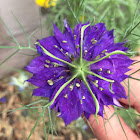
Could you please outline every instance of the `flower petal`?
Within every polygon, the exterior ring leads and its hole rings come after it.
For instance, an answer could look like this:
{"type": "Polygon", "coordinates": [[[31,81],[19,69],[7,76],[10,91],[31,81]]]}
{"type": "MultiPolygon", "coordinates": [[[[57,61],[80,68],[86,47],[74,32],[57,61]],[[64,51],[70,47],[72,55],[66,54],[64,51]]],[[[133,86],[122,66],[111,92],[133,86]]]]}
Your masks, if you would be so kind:
{"type": "Polygon", "coordinates": [[[46,59],[45,57],[41,56],[34,58],[30,63],[29,65],[25,67],[26,70],[34,74],[35,74],[43,70],[44,70],[45,66],[44,66],[46,59]]]}
{"type": "Polygon", "coordinates": [[[48,51],[55,56],[66,61],[70,62],[72,61],[68,58],[70,57],[68,57],[64,54],[63,49],[61,52],[61,48],[62,48],[59,44],[55,37],[54,36],[50,36],[50,37],[45,38],[41,40],[38,40],[41,45],[48,51]]]}
{"type": "Polygon", "coordinates": [[[43,86],[48,85],[48,80],[52,80],[53,83],[55,83],[59,77],[63,76],[67,77],[67,75],[66,68],[62,67],[57,67],[53,68],[47,68],[40,72],[41,73],[34,74],[30,79],[26,80],[36,86],[41,87],[45,87],[43,86]]]}

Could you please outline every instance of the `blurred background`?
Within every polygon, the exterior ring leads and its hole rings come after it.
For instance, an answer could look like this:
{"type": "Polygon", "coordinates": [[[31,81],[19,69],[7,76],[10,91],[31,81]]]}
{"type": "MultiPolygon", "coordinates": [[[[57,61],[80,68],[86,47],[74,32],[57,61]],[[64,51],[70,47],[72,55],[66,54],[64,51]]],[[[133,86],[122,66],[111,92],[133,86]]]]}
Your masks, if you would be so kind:
{"type": "MultiPolygon", "coordinates": [[[[133,56],[139,55],[140,49],[140,5],[138,0],[69,0],[3,0],[5,1],[0,0],[0,16],[3,20],[0,20],[0,46],[17,46],[14,39],[11,37],[11,32],[21,46],[28,46],[29,41],[33,48],[36,40],[53,34],[53,28],[52,23],[54,23],[58,26],[61,31],[63,31],[63,19],[66,19],[73,29],[77,22],[81,22],[84,23],[89,21],[93,24],[100,22],[105,22],[108,30],[115,29],[114,31],[116,36],[115,40],[116,42],[123,41],[127,41],[126,47],[130,47],[130,52],[132,52],[133,56]],[[27,38],[26,34],[30,36],[30,39],[27,38]]],[[[39,115],[35,110],[30,110],[18,109],[19,108],[23,107],[23,104],[28,104],[34,101],[38,101],[38,98],[32,96],[32,91],[34,87],[25,82],[30,76],[23,68],[38,54],[30,49],[21,50],[17,53],[15,49],[0,47],[0,111],[5,113],[0,114],[0,140],[26,140],[33,128],[39,115]],[[12,110],[13,109],[17,109],[13,112],[6,112],[8,110],[12,110]]],[[[58,117],[56,122],[53,113],[52,117],[55,122],[55,128],[59,136],[48,131],[47,133],[50,133],[48,139],[52,139],[52,135],[54,140],[95,140],[92,130],[90,130],[81,118],[69,125],[70,126],[65,127],[64,122],[58,117]]],[[[45,140],[45,135],[43,127],[44,123],[41,121],[30,138],[32,140],[45,140]]],[[[130,126],[130,127],[134,129],[133,124],[129,117],[124,114],[121,110],[120,113],[125,119],[130,126]]],[[[51,129],[50,128],[49,119],[46,112],[45,123],[47,130],[51,129]]],[[[138,116],[132,116],[135,122],[138,124],[139,120],[138,116]]],[[[130,109],[132,112],[136,112],[134,110],[130,109]]],[[[39,107],[42,103],[38,104],[39,107]]]]}
{"type": "MultiPolygon", "coordinates": [[[[32,44],[35,43],[37,38],[40,38],[41,35],[40,30],[40,19],[39,8],[36,4],[34,0],[23,0],[25,1],[17,0],[7,0],[3,1],[0,1],[0,15],[5,22],[8,27],[17,40],[22,44],[23,44],[26,46],[28,42],[26,37],[24,33],[18,23],[14,16],[15,15],[24,28],[24,30],[28,33],[26,34],[30,34],[36,30],[37,30],[34,35],[36,36],[34,37],[32,37],[31,40],[32,44]]],[[[20,54],[23,53],[32,53],[31,51],[27,50],[25,52],[21,51],[21,52],[16,54],[3,65],[16,68],[22,68],[27,65],[27,63],[33,58],[30,56],[20,54]]],[[[10,46],[14,46],[16,45],[13,41],[11,36],[7,30],[4,26],[1,20],[0,21],[0,45],[10,46]]],[[[0,61],[2,62],[16,50],[10,49],[0,49],[0,61]]],[[[0,78],[3,78],[3,76],[7,75],[8,71],[9,72],[11,71],[7,69],[0,69],[0,78]]],[[[48,34],[49,33],[45,30],[43,30],[43,36],[47,36],[48,34]]],[[[42,19],[43,21],[43,17],[42,15],[42,19]]]]}

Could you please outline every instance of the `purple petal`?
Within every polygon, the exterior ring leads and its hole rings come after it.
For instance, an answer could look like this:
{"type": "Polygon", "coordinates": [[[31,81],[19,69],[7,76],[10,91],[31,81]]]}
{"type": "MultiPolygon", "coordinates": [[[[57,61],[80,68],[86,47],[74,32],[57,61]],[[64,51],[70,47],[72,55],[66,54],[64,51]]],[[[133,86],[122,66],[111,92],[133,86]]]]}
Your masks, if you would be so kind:
{"type": "Polygon", "coordinates": [[[107,59],[109,58],[102,60],[98,62],[91,65],[90,66],[91,71],[92,70],[96,70],[100,69],[100,68],[108,70],[106,69],[108,69],[112,72],[114,72],[114,66],[112,61],[110,60],[112,59],[107,59]]]}
{"type": "Polygon", "coordinates": [[[59,77],[63,76],[67,77],[66,69],[63,67],[57,67],[53,68],[47,68],[40,72],[41,73],[34,74],[30,79],[26,80],[36,86],[41,87],[43,87],[48,84],[48,80],[50,80],[54,81],[55,84],[55,79],[59,78],[59,77]]]}
{"type": "Polygon", "coordinates": [[[49,85],[44,86],[46,87],[42,87],[40,88],[34,89],[33,94],[35,96],[46,97],[50,98],[52,94],[53,90],[52,88],[51,90],[49,85]]]}
{"type": "Polygon", "coordinates": [[[60,117],[62,117],[66,125],[68,125],[71,121],[75,120],[81,116],[83,112],[83,110],[79,100],[78,99],[76,95],[76,91],[72,90],[74,91],[72,93],[69,88],[66,93],[68,94],[68,98],[63,97],[62,99],[58,101],[59,107],[61,113],[60,117]]]}
{"type": "Polygon", "coordinates": [[[25,67],[26,70],[34,74],[35,74],[43,70],[44,70],[45,66],[44,65],[46,60],[45,57],[41,56],[34,58],[30,63],[29,65],[25,67]]]}
{"type": "Polygon", "coordinates": [[[59,44],[55,38],[54,36],[50,36],[50,37],[45,38],[41,40],[39,40],[39,43],[47,50],[52,54],[57,57],[66,61],[70,62],[70,59],[63,53],[64,52],[60,50],[61,48],[59,44]]]}
{"type": "Polygon", "coordinates": [[[71,31],[70,33],[67,29],[63,35],[59,29],[58,29],[56,25],[54,25],[54,33],[55,37],[59,43],[61,47],[65,52],[65,53],[69,53],[69,55],[73,54],[74,56],[75,51],[75,47],[73,42],[74,40],[73,41],[73,37],[71,33],[71,31]]]}

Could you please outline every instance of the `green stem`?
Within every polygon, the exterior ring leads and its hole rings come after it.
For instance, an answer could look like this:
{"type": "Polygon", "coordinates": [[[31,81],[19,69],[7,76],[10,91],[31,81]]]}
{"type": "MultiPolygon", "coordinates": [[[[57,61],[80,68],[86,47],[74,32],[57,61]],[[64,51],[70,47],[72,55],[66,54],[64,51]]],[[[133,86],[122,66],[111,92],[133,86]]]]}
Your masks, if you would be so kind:
{"type": "Polygon", "coordinates": [[[99,111],[99,105],[98,101],[96,97],[93,93],[84,75],[84,74],[83,72],[82,77],[83,81],[87,87],[90,92],[91,95],[95,103],[96,109],[95,118],[97,122],[98,125],[99,123],[97,117],[97,115],[99,111]]]}
{"type": "Polygon", "coordinates": [[[38,44],[42,49],[45,54],[51,57],[64,63],[72,67],[77,68],[76,66],[66,61],[55,56],[49,52],[38,42],[35,44],[38,44]]]}
{"type": "Polygon", "coordinates": [[[9,46],[0,46],[0,48],[9,49],[14,49],[25,50],[25,49],[29,50],[38,51],[35,49],[30,47],[26,47],[20,46],[21,47],[9,46]]]}
{"type": "Polygon", "coordinates": [[[70,9],[71,12],[77,23],[79,23],[79,21],[77,17],[76,16],[76,15],[73,10],[71,4],[70,6],[69,0],[65,0],[66,3],[70,9]]]}
{"type": "Polygon", "coordinates": [[[75,79],[78,74],[75,75],[68,81],[61,86],[55,95],[51,102],[46,105],[45,107],[48,107],[52,105],[57,97],[58,97],[61,92],[71,81],[75,79]]]}
{"type": "Polygon", "coordinates": [[[91,61],[86,65],[88,66],[92,64],[96,63],[106,58],[107,58],[112,55],[119,54],[128,55],[128,54],[122,51],[118,51],[120,50],[112,52],[101,58],[97,60],[91,61]]]}
{"type": "Polygon", "coordinates": [[[82,61],[83,51],[83,38],[85,29],[91,24],[87,24],[89,25],[84,25],[81,29],[81,42],[80,55],[80,62],[82,65],[82,61]]]}
{"type": "Polygon", "coordinates": [[[28,47],[21,47],[21,50],[27,49],[28,50],[36,51],[36,52],[38,51],[34,48],[28,47]]]}
{"type": "Polygon", "coordinates": [[[93,75],[99,78],[108,82],[109,82],[113,83],[114,81],[115,80],[111,80],[101,76],[97,74],[90,71],[84,71],[84,72],[89,74],[92,75],[93,75]]]}
{"type": "Polygon", "coordinates": [[[20,49],[20,45],[14,36],[9,29],[4,21],[1,17],[0,15],[0,18],[4,25],[7,30],[16,43],[20,49]]]}

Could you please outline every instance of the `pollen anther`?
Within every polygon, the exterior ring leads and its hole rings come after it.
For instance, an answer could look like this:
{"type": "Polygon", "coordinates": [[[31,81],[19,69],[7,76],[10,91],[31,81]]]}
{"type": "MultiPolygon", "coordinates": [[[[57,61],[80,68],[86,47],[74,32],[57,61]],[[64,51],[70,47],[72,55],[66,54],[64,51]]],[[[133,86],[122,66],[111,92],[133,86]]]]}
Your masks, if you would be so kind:
{"type": "Polygon", "coordinates": [[[73,85],[70,85],[69,87],[72,92],[73,89],[73,85]]]}
{"type": "Polygon", "coordinates": [[[63,79],[64,77],[65,76],[60,76],[59,79],[63,79]]]}
{"type": "Polygon", "coordinates": [[[75,84],[77,85],[75,86],[80,87],[80,84],[78,83],[75,84]]]}
{"type": "Polygon", "coordinates": [[[99,90],[101,91],[105,90],[101,87],[99,87],[99,90]]]}
{"type": "Polygon", "coordinates": [[[66,94],[63,96],[66,98],[68,98],[68,95],[66,94]]]}
{"type": "Polygon", "coordinates": [[[85,50],[85,53],[87,53],[87,50],[85,50]]]}
{"type": "Polygon", "coordinates": [[[47,81],[49,85],[53,85],[53,81],[51,80],[49,80],[47,81]]]}
{"type": "Polygon", "coordinates": [[[53,65],[54,67],[58,67],[59,65],[59,64],[54,62],[53,65]]]}
{"type": "Polygon", "coordinates": [[[104,53],[107,51],[107,50],[106,49],[101,52],[104,53]]]}
{"type": "Polygon", "coordinates": [[[95,80],[95,83],[98,84],[98,80],[95,80]]]}
{"type": "Polygon", "coordinates": [[[50,61],[48,60],[45,61],[48,63],[50,63],[50,61]]]}
{"type": "Polygon", "coordinates": [[[65,40],[62,41],[63,43],[67,43],[67,41],[65,40]]]}
{"type": "Polygon", "coordinates": [[[111,71],[109,70],[106,71],[108,72],[106,73],[111,74],[111,71]]]}
{"type": "Polygon", "coordinates": [[[75,35],[74,35],[74,39],[75,41],[77,36],[75,35]]]}
{"type": "Polygon", "coordinates": [[[68,52],[64,53],[67,55],[68,55],[68,52]]]}
{"type": "Polygon", "coordinates": [[[58,46],[56,45],[53,46],[56,48],[58,48],[58,46]]]}
{"type": "Polygon", "coordinates": [[[45,64],[44,66],[48,68],[49,68],[49,65],[45,64]]]}
{"type": "Polygon", "coordinates": [[[91,41],[93,45],[94,44],[97,43],[97,39],[96,41],[94,37],[91,41]]]}
{"type": "Polygon", "coordinates": [[[78,48],[79,48],[79,44],[75,47],[78,48]]]}
{"type": "Polygon", "coordinates": [[[83,96],[82,99],[85,99],[85,96],[83,96]]]}
{"type": "Polygon", "coordinates": [[[102,68],[99,68],[101,69],[97,70],[101,72],[102,70],[102,68]]]}

